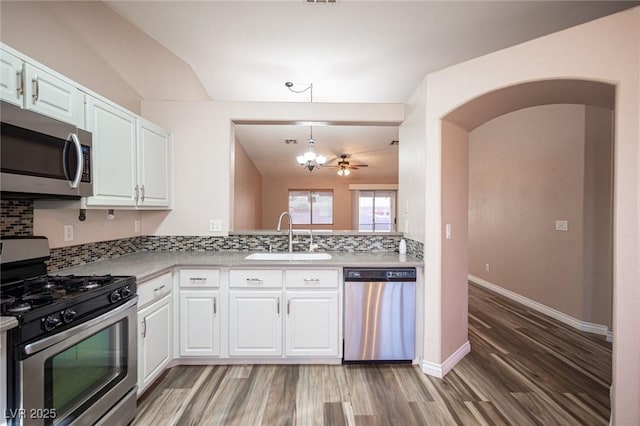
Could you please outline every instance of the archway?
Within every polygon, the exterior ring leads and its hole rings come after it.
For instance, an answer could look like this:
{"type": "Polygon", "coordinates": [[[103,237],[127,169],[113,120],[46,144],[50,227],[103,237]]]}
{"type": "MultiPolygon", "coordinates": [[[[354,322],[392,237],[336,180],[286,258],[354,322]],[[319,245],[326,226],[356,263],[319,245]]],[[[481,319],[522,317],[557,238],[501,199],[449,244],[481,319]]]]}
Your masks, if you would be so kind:
{"type": "MultiPolygon", "coordinates": [[[[468,208],[469,196],[469,136],[472,131],[487,122],[511,112],[544,105],[567,104],[574,104],[614,111],[616,86],[601,82],[582,80],[556,79],[522,83],[499,89],[479,96],[450,112],[441,119],[441,211],[443,235],[441,242],[441,293],[443,309],[442,316],[442,324],[451,324],[457,321],[467,321],[459,316],[461,311],[467,312],[468,308],[466,281],[469,262],[468,254],[469,222],[468,208]],[[450,232],[455,233],[455,238],[449,239],[450,232]]],[[[455,344],[449,348],[443,341],[443,352],[450,353],[456,349],[455,344]]],[[[577,314],[571,313],[588,325],[590,319],[577,314]]],[[[592,297],[588,290],[576,296],[581,297],[592,297]]],[[[612,230],[609,224],[608,235],[610,239],[612,230]]]]}

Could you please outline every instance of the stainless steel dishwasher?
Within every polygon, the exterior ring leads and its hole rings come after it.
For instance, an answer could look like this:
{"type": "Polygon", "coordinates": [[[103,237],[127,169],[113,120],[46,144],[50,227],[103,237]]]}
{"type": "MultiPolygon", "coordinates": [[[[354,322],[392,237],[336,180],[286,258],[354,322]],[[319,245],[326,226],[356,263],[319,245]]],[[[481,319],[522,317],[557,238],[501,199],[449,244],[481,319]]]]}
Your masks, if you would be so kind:
{"type": "Polygon", "coordinates": [[[416,286],[416,268],[344,268],[345,298],[345,325],[344,362],[357,362],[370,361],[389,362],[412,361],[415,355],[416,286]]]}

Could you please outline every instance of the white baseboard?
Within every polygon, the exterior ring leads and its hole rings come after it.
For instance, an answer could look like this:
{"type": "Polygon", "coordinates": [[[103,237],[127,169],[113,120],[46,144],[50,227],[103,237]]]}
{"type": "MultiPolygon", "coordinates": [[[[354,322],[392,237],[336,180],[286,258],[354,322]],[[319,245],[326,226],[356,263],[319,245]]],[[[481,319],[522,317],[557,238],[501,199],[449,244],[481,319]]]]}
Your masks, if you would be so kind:
{"type": "Polygon", "coordinates": [[[485,288],[517,302],[568,325],[581,331],[607,336],[607,340],[612,339],[613,335],[606,325],[592,323],[579,320],[564,313],[525,297],[478,277],[468,274],[468,280],[485,288]]]}
{"type": "Polygon", "coordinates": [[[420,363],[421,369],[425,374],[439,378],[443,378],[451,369],[471,351],[471,347],[469,341],[467,341],[451,355],[441,364],[434,363],[423,360],[420,363]]]}

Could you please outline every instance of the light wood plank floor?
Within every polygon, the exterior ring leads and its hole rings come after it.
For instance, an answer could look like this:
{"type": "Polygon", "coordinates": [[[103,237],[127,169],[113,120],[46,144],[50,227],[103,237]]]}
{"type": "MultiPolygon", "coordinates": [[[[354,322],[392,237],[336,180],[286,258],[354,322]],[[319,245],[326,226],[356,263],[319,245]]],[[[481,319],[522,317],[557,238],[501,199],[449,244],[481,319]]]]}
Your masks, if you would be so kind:
{"type": "Polygon", "coordinates": [[[306,365],[182,366],[170,369],[157,384],[141,398],[134,424],[141,425],[476,425],[607,425],[610,411],[609,388],[611,380],[611,346],[602,337],[580,332],[500,296],[469,284],[469,335],[472,351],[442,380],[423,375],[417,367],[408,365],[378,365],[310,366],[306,365]]]}

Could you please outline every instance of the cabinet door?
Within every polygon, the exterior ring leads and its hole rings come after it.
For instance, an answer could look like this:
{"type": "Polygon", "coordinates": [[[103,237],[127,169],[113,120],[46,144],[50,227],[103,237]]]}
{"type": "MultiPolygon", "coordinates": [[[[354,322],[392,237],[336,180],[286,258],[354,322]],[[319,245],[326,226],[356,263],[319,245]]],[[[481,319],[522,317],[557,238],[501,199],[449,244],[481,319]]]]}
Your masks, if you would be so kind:
{"type": "Polygon", "coordinates": [[[138,374],[139,394],[159,376],[171,359],[171,296],[167,296],[159,301],[142,310],[138,314],[138,329],[140,333],[138,343],[138,374]]]}
{"type": "Polygon", "coordinates": [[[286,334],[286,356],[303,357],[307,356],[330,357],[338,357],[339,316],[337,291],[287,291],[286,296],[286,318],[285,322],[286,334]]]}
{"type": "Polygon", "coordinates": [[[93,133],[93,162],[94,196],[87,199],[88,206],[122,207],[136,207],[136,135],[137,125],[135,116],[102,101],[87,95],[86,109],[87,107],[87,129],[93,133]]]}
{"type": "Polygon", "coordinates": [[[230,342],[229,355],[234,356],[282,356],[282,320],[281,291],[250,291],[238,290],[230,292],[230,332],[230,342]]]}
{"type": "Polygon", "coordinates": [[[219,316],[218,311],[219,291],[189,290],[180,290],[180,356],[219,356],[219,316]]]}
{"type": "Polygon", "coordinates": [[[23,107],[23,81],[22,77],[23,61],[7,52],[3,51],[0,51],[0,98],[4,101],[11,103],[18,106],[23,107]]]}
{"type": "Polygon", "coordinates": [[[140,193],[139,206],[160,207],[170,207],[171,183],[171,136],[167,131],[140,117],[138,133],[138,182],[140,186],[140,193]]]}
{"type": "Polygon", "coordinates": [[[37,112],[74,125],[82,125],[79,120],[82,116],[79,106],[78,99],[79,94],[77,88],[71,84],[53,75],[30,64],[25,63],[24,92],[25,99],[24,108],[37,112]]]}

